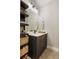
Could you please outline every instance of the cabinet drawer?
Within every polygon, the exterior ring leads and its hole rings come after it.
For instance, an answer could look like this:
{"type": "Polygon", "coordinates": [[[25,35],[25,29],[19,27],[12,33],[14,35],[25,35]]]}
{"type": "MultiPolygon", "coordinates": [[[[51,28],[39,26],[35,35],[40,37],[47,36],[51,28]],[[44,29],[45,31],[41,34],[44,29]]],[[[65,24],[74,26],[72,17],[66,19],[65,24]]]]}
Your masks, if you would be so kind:
{"type": "Polygon", "coordinates": [[[20,50],[20,55],[21,57],[27,53],[28,51],[28,47],[29,46],[25,47],[24,48],[20,50]]]}
{"type": "Polygon", "coordinates": [[[27,44],[29,40],[28,41],[28,36],[21,38],[20,39],[20,45],[22,45],[27,44]]]}

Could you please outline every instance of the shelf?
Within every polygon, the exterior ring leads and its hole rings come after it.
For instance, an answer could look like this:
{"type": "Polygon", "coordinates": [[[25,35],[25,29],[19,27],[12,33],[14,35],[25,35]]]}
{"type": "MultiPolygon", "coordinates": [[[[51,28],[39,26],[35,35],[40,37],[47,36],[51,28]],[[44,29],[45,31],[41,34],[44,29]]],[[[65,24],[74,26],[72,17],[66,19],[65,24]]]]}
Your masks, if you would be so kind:
{"type": "Polygon", "coordinates": [[[28,33],[21,32],[20,35],[28,35],[28,33]]]}
{"type": "Polygon", "coordinates": [[[21,49],[27,45],[29,44],[27,42],[26,44],[20,45],[20,49],[21,49]]]}
{"type": "Polygon", "coordinates": [[[21,0],[21,7],[24,7],[22,8],[27,9],[29,6],[21,0]]]}
{"type": "Polygon", "coordinates": [[[22,37],[26,37],[27,34],[28,36],[28,33],[21,32],[20,35],[21,39],[22,37]]]}
{"type": "Polygon", "coordinates": [[[29,26],[29,24],[20,23],[20,26],[29,26]]]}
{"type": "Polygon", "coordinates": [[[27,24],[24,22],[25,23],[21,22],[20,21],[20,25],[23,26],[29,26],[29,24],[27,24]]]}
{"type": "Polygon", "coordinates": [[[29,26],[30,25],[25,23],[25,18],[29,16],[27,13],[26,9],[29,7],[24,1],[20,0],[20,28],[21,26],[20,31],[20,59],[26,58],[24,59],[26,59],[27,56],[29,51],[27,50],[29,50],[28,43],[29,45],[29,40],[25,40],[28,38],[23,38],[29,35],[27,34],[29,33],[25,33],[25,26],[29,26]],[[25,56],[26,56],[26,57],[25,58],[25,56]]]}

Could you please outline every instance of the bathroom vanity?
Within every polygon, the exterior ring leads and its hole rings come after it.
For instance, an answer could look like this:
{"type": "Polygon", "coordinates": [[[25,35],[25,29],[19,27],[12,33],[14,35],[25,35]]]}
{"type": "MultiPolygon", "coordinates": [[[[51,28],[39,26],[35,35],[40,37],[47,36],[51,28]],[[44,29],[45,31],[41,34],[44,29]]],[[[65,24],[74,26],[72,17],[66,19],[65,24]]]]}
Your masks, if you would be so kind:
{"type": "Polygon", "coordinates": [[[47,45],[47,33],[40,33],[32,34],[33,33],[29,34],[29,56],[33,59],[38,59],[44,50],[46,49],[47,45]]]}

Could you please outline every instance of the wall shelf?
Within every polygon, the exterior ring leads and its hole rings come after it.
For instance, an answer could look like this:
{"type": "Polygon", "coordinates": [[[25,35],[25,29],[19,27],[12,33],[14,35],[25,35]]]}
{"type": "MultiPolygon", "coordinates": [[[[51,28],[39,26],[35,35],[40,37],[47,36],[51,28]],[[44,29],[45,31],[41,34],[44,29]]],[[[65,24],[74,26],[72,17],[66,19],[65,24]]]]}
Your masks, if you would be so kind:
{"type": "Polygon", "coordinates": [[[21,23],[19,24],[22,26],[29,26],[29,24],[21,23]]]}
{"type": "Polygon", "coordinates": [[[25,19],[25,18],[29,16],[27,13],[26,9],[29,7],[26,3],[21,0],[20,3],[20,30],[21,28],[20,35],[20,59],[27,59],[28,53],[27,55],[28,51],[28,47],[29,39],[28,37],[27,39],[28,35],[29,34],[25,33],[25,26],[29,26],[29,24],[26,24],[25,19]],[[27,49],[26,47],[27,45],[27,49]],[[25,58],[25,56],[26,56],[26,57],[25,58]]]}
{"type": "Polygon", "coordinates": [[[22,32],[20,32],[20,38],[24,37],[29,34],[22,32]]]}
{"type": "Polygon", "coordinates": [[[29,44],[27,42],[26,44],[20,45],[20,49],[21,49],[27,45],[29,44]]]}

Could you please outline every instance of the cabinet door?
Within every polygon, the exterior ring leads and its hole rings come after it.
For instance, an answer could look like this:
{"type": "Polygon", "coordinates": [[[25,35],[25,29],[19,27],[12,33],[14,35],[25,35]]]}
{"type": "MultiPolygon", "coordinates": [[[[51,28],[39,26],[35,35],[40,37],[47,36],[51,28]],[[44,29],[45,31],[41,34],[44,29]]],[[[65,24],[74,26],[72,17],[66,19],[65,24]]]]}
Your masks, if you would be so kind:
{"type": "Polygon", "coordinates": [[[40,56],[42,52],[42,44],[43,44],[42,40],[42,36],[41,36],[37,38],[37,56],[40,56]]]}
{"type": "Polygon", "coordinates": [[[37,54],[40,55],[41,55],[44,50],[46,49],[47,45],[47,35],[43,35],[37,38],[37,54]]]}
{"type": "Polygon", "coordinates": [[[43,42],[42,46],[43,50],[47,47],[47,34],[46,34],[42,36],[42,44],[43,42]]]}
{"type": "Polygon", "coordinates": [[[29,55],[32,59],[36,59],[37,53],[36,55],[37,51],[37,46],[36,42],[36,38],[37,37],[29,36],[29,55]]]}

